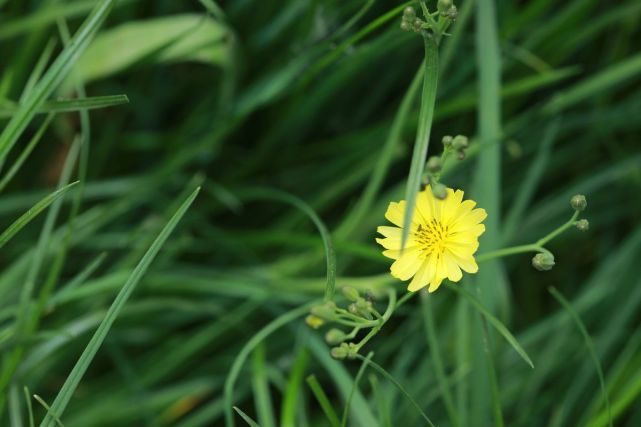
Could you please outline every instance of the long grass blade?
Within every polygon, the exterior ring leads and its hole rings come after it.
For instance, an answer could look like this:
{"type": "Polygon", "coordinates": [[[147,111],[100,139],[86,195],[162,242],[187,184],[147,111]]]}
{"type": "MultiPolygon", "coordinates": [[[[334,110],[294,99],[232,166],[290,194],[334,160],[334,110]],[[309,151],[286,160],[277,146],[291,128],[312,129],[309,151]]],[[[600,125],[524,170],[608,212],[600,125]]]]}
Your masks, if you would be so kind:
{"type": "MultiPolygon", "coordinates": [[[[100,96],[74,99],[50,101],[43,103],[40,107],[36,109],[36,113],[48,113],[75,112],[85,110],[89,110],[98,109],[121,105],[129,103],[129,98],[125,95],[109,95],[107,96],[100,96]]],[[[16,106],[11,108],[5,107],[0,107],[0,118],[12,117],[20,108],[16,106]]]]}
{"type": "MultiPolygon", "coordinates": [[[[65,381],[51,407],[53,413],[61,416],[70,400],[73,394],[112,326],[130,296],[171,233],[187,211],[198,194],[201,188],[197,188],[184,202],[165,226],[131,274],[111,305],[107,313],[65,381]]],[[[40,427],[52,427],[54,420],[49,415],[41,422],[40,427]]]]}
{"type": "Polygon", "coordinates": [[[307,383],[326,416],[331,426],[332,427],[341,427],[341,423],[327,395],[323,389],[314,375],[311,375],[306,378],[307,383]]]}
{"type": "Polygon", "coordinates": [[[260,425],[255,421],[239,408],[235,406],[233,408],[250,427],[260,427],[260,425]]]}

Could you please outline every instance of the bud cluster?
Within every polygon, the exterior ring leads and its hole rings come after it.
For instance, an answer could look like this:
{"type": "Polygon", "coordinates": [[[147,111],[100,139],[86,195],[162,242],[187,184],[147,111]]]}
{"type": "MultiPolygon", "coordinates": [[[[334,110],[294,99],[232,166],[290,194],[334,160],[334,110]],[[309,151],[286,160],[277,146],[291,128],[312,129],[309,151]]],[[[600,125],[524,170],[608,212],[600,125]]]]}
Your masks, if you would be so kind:
{"type": "Polygon", "coordinates": [[[400,27],[404,31],[412,31],[418,33],[424,28],[425,22],[418,18],[416,12],[414,8],[409,6],[404,9],[402,17],[402,21],[400,27]]]}
{"type": "Polygon", "coordinates": [[[437,4],[437,8],[439,15],[444,18],[448,19],[452,21],[455,21],[458,15],[458,11],[456,6],[454,5],[452,0],[438,0],[437,4]]]}
{"type": "Polygon", "coordinates": [[[382,323],[382,316],[375,308],[371,297],[364,297],[355,289],[351,287],[343,287],[341,290],[344,297],[348,302],[346,308],[339,307],[334,302],[329,301],[311,308],[311,314],[307,317],[306,322],[311,328],[316,329],[328,323],[333,323],[343,326],[347,326],[353,329],[348,333],[336,327],[330,328],[325,335],[326,342],[332,346],[331,355],[336,359],[355,358],[360,348],[368,338],[363,339],[360,343],[347,342],[356,337],[357,333],[363,329],[380,327],[382,323]]]}

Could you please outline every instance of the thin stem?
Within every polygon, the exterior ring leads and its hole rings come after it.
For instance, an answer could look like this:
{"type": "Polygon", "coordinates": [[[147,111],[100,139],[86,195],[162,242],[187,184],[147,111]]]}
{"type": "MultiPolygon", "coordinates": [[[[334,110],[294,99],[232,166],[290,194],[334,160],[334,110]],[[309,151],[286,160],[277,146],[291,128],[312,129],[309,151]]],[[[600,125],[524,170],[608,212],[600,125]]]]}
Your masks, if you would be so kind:
{"type": "Polygon", "coordinates": [[[376,326],[372,328],[368,334],[356,345],[356,352],[360,351],[361,348],[374,336],[378,333],[383,326],[389,319],[395,310],[397,306],[396,301],[396,293],[392,290],[388,290],[389,299],[388,306],[382,317],[378,322],[376,326]]]}
{"type": "Polygon", "coordinates": [[[580,212],[575,211],[571,219],[561,226],[536,242],[537,245],[542,246],[569,228],[576,225],[576,220],[580,212]]]}

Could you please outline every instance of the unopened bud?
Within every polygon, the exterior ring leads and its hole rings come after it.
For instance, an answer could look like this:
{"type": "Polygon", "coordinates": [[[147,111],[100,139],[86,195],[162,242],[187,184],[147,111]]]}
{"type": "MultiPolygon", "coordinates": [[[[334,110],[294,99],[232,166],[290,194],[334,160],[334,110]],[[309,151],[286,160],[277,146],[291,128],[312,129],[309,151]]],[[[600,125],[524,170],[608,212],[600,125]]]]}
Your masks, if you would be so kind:
{"type": "Polygon", "coordinates": [[[326,342],[331,345],[336,345],[341,343],[347,338],[346,334],[342,331],[334,328],[335,329],[331,329],[326,333],[325,338],[326,342]]]}
{"type": "Polygon", "coordinates": [[[461,150],[459,151],[457,151],[456,154],[458,160],[464,160],[466,156],[465,151],[461,150]]]}
{"type": "Polygon", "coordinates": [[[404,20],[403,20],[400,25],[400,29],[403,31],[404,31],[408,32],[412,30],[412,27],[408,21],[404,20]]]}
{"type": "Polygon", "coordinates": [[[447,196],[447,189],[444,184],[438,183],[437,183],[432,186],[432,193],[434,197],[440,200],[444,200],[447,196]]]}
{"type": "Polygon", "coordinates": [[[340,345],[342,346],[337,347],[333,347],[330,352],[331,356],[336,359],[345,359],[348,355],[349,351],[347,345],[343,344],[340,345]]]}
{"type": "Polygon", "coordinates": [[[311,314],[306,317],[305,321],[307,325],[313,329],[317,329],[319,328],[325,323],[323,319],[312,314],[311,314]]]}
{"type": "Polygon", "coordinates": [[[555,264],[554,257],[551,253],[543,252],[535,255],[532,259],[532,264],[535,269],[539,271],[550,271],[555,264]]]}
{"type": "Polygon", "coordinates": [[[451,0],[438,0],[437,5],[437,10],[442,14],[447,13],[453,5],[453,1],[451,0]]]}
{"type": "Polygon", "coordinates": [[[416,18],[413,22],[412,27],[413,25],[413,30],[416,32],[420,32],[422,29],[424,24],[422,20],[418,18],[416,18]]]}
{"type": "Polygon", "coordinates": [[[469,146],[469,141],[467,137],[462,135],[458,135],[452,139],[452,147],[456,150],[464,150],[468,148],[469,146]]]}
{"type": "Polygon", "coordinates": [[[445,148],[446,146],[446,148],[452,145],[453,137],[449,135],[447,135],[442,138],[442,142],[445,148]]]}
{"type": "Polygon", "coordinates": [[[442,167],[442,163],[440,157],[436,156],[431,156],[433,157],[430,157],[427,163],[427,168],[430,173],[437,173],[441,171],[442,167]]]}
{"type": "Polygon", "coordinates": [[[582,220],[577,221],[576,226],[577,229],[583,232],[588,231],[589,229],[589,224],[588,220],[584,219],[580,219],[582,220]]]}
{"type": "Polygon", "coordinates": [[[335,306],[332,302],[328,302],[324,304],[312,307],[310,311],[314,315],[321,318],[326,320],[330,320],[334,319],[335,315],[335,306]]]}
{"type": "Polygon", "coordinates": [[[403,12],[403,18],[410,21],[416,17],[416,12],[414,8],[410,6],[409,6],[405,8],[403,12]]]}
{"type": "Polygon", "coordinates": [[[342,288],[342,292],[345,297],[346,298],[351,301],[357,301],[360,296],[359,292],[354,288],[347,286],[346,286],[342,288]]]}
{"type": "Polygon", "coordinates": [[[579,212],[585,210],[587,206],[587,201],[584,195],[577,194],[572,197],[570,201],[571,206],[574,210],[579,212]]]}

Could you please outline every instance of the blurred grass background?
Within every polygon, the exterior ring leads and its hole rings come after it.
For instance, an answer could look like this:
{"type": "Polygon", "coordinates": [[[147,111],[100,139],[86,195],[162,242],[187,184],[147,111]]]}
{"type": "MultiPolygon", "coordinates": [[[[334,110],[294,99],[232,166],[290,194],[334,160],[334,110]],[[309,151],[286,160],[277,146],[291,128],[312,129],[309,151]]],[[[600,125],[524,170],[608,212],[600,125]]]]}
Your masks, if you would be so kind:
{"type": "MultiPolygon", "coordinates": [[[[254,197],[251,188],[265,187],[289,192],[309,204],[331,232],[337,259],[337,287],[348,285],[379,295],[387,287],[405,288],[387,274],[389,264],[373,241],[388,202],[403,197],[420,103],[413,81],[424,56],[420,36],[398,30],[404,3],[367,0],[118,1],[82,56],[65,59],[69,68],[45,99],[36,99],[42,77],[94,6],[107,1],[0,1],[0,126],[6,130],[31,101],[37,110],[3,162],[0,211],[4,228],[57,187],[78,179],[82,181],[2,247],[0,281],[1,425],[29,425],[23,386],[51,404],[119,290],[181,202],[200,184],[203,190],[164,245],[112,327],[61,418],[66,426],[224,426],[223,386],[237,354],[260,328],[291,310],[323,296],[325,261],[321,237],[305,213],[281,200],[254,197]],[[24,328],[22,313],[39,320],[24,328]],[[21,298],[30,283],[35,292],[21,298]]],[[[550,244],[558,265],[546,273],[533,271],[528,254],[481,266],[481,273],[460,286],[480,285],[482,301],[513,333],[535,363],[532,370],[498,335],[490,333],[491,365],[496,372],[502,416],[506,426],[606,426],[608,418],[590,345],[603,366],[615,426],[641,426],[641,285],[636,263],[641,255],[641,151],[639,143],[641,108],[641,4],[634,0],[613,3],[585,0],[520,2],[469,0],[458,4],[460,16],[441,46],[441,69],[431,149],[437,155],[442,135],[465,134],[472,138],[471,154],[444,174],[446,184],[463,189],[489,211],[488,230],[479,250],[532,242],[570,217],[569,197],[578,192],[588,196],[589,233],[572,230],[550,244]],[[549,285],[561,290],[583,322],[592,339],[586,342],[569,312],[548,292],[549,285]]],[[[415,399],[436,425],[482,426],[497,425],[487,375],[489,364],[478,347],[479,313],[448,288],[403,306],[366,349],[415,399]],[[439,354],[447,387],[437,381],[439,354]]],[[[233,403],[262,426],[326,426],[330,422],[305,379],[312,374],[340,418],[361,362],[332,360],[321,331],[310,330],[299,315],[256,346],[243,366],[233,393],[233,403]]],[[[425,425],[419,413],[389,379],[370,367],[364,372],[350,407],[349,426],[425,425]]],[[[47,411],[34,400],[35,420],[41,420],[47,411]]]]}

